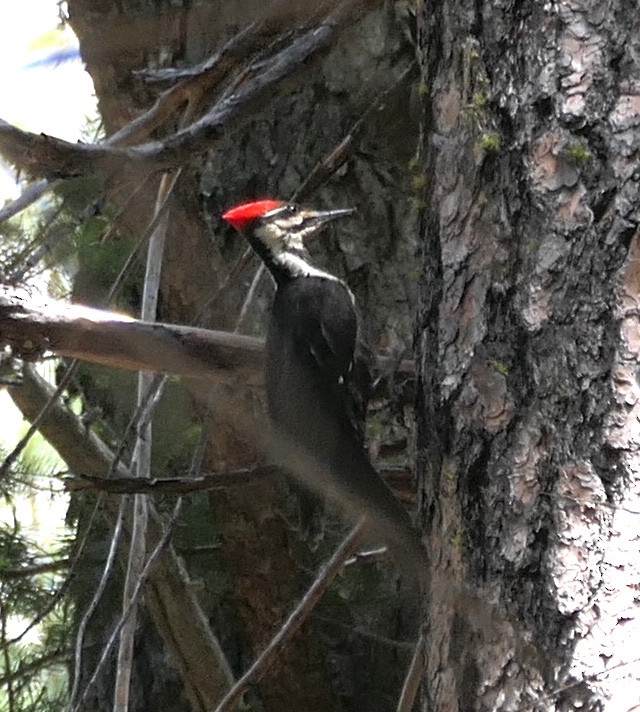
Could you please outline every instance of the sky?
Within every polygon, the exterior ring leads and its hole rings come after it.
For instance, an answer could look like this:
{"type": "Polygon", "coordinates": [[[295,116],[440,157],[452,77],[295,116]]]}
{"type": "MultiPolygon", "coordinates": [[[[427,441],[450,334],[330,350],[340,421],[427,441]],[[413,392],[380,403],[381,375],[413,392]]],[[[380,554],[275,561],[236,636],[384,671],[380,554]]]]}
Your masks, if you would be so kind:
{"type": "MultiPolygon", "coordinates": [[[[58,0],[21,0],[12,3],[4,1],[0,5],[0,64],[2,71],[0,98],[0,118],[27,130],[46,133],[72,141],[79,138],[89,116],[95,116],[95,101],[91,80],[84,70],[80,60],[65,62],[52,66],[36,64],[57,49],[77,46],[77,41],[70,29],[58,30],[58,0]]],[[[8,198],[15,198],[21,191],[4,171],[0,171],[0,204],[8,198]]]]}
{"type": "MultiPolygon", "coordinates": [[[[77,41],[69,29],[59,30],[58,0],[21,0],[10,2],[0,2],[0,65],[2,69],[0,99],[0,118],[10,123],[33,132],[42,132],[73,141],[79,139],[88,117],[95,117],[96,111],[92,84],[79,59],[54,65],[42,62],[56,50],[77,46],[77,41]]],[[[47,492],[42,492],[16,501],[18,517],[24,527],[40,531],[48,526],[50,532],[57,530],[56,523],[63,524],[66,507],[66,497],[51,498],[47,492]]],[[[6,448],[12,448],[27,427],[5,390],[0,391],[0,438],[6,448]]],[[[15,183],[15,172],[8,166],[0,166],[0,204],[18,196],[22,188],[15,183]]],[[[52,464],[57,461],[52,452],[41,452],[41,457],[47,457],[52,464]]],[[[7,515],[7,511],[0,511],[0,518],[7,515]]]]}

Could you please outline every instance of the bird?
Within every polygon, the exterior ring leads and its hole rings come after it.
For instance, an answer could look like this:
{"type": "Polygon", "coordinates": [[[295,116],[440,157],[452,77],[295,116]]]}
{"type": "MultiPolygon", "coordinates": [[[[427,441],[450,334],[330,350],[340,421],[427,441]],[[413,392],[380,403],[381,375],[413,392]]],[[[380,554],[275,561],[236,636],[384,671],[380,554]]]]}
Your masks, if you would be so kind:
{"type": "Polygon", "coordinates": [[[278,199],[263,199],[239,204],[223,213],[222,219],[242,234],[273,277],[276,291],[270,313],[266,339],[265,380],[267,411],[280,451],[281,463],[307,487],[336,502],[352,515],[365,515],[370,527],[385,540],[394,554],[408,567],[424,566],[426,551],[408,513],[370,462],[364,443],[364,423],[366,400],[359,390],[357,375],[361,373],[364,350],[360,348],[360,318],[354,296],[345,281],[313,265],[304,242],[334,221],[352,216],[356,209],[316,210],[278,199]]]}

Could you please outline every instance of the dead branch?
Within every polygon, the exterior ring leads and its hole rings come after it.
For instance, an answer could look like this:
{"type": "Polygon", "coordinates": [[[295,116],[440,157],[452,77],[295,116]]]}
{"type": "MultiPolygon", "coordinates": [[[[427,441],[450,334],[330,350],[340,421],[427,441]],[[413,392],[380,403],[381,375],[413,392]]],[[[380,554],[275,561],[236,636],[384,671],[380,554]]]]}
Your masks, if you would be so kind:
{"type": "Polygon", "coordinates": [[[313,168],[311,172],[295,192],[291,200],[303,202],[343,165],[353,151],[353,144],[370,116],[382,106],[388,97],[409,75],[413,68],[413,64],[403,68],[389,86],[379,93],[354,123],[347,134],[339,144],[313,168]]]}
{"type": "MultiPolygon", "coordinates": [[[[147,497],[135,496],[133,504],[133,517],[129,547],[129,553],[123,590],[123,602],[122,625],[119,635],[114,690],[113,712],[126,712],[128,708],[134,651],[134,637],[138,619],[138,608],[134,591],[139,590],[147,564],[145,560],[149,510],[147,497]]],[[[168,210],[150,235],[148,247],[141,308],[141,318],[155,323],[157,308],[169,213],[168,210]]],[[[136,477],[148,479],[151,475],[151,464],[153,435],[151,415],[143,419],[145,401],[153,386],[153,375],[147,372],[138,372],[137,409],[141,415],[136,431],[136,437],[131,466],[136,477]]],[[[161,179],[155,206],[155,216],[159,213],[162,205],[174,191],[181,169],[172,173],[165,173],[161,179]]],[[[151,404],[150,412],[159,401],[156,397],[151,404]]],[[[189,102],[185,114],[194,108],[189,102]]]]}
{"type": "MultiPolygon", "coordinates": [[[[200,491],[222,490],[253,483],[260,480],[282,474],[282,470],[279,466],[265,464],[250,468],[244,468],[222,472],[207,473],[196,476],[142,479],[135,477],[127,477],[79,475],[65,477],[63,482],[66,492],[101,492],[114,495],[137,494],[187,494],[200,491]]],[[[398,496],[397,479],[397,471],[380,470],[380,474],[398,496]]],[[[399,497],[407,507],[413,506],[415,497],[407,499],[399,497]]],[[[406,483],[402,481],[402,489],[406,489],[406,483]]],[[[406,471],[406,479],[412,474],[406,471]]]]}
{"type": "Polygon", "coordinates": [[[264,478],[276,476],[282,472],[280,468],[270,465],[264,465],[253,468],[247,468],[224,472],[210,473],[194,477],[153,478],[144,480],[132,477],[100,477],[84,475],[64,478],[65,491],[97,491],[112,494],[186,494],[198,491],[207,491],[217,489],[225,489],[251,483],[264,478]]]}
{"type": "Polygon", "coordinates": [[[21,661],[15,669],[5,668],[10,670],[0,677],[0,686],[4,686],[8,683],[14,680],[18,680],[28,675],[38,672],[44,668],[62,663],[66,663],[70,658],[70,651],[65,648],[58,648],[36,659],[29,662],[21,661]]]}
{"type": "MultiPolygon", "coordinates": [[[[336,9],[336,0],[323,3],[293,3],[286,0],[262,10],[263,17],[255,21],[234,36],[215,54],[194,67],[181,69],[167,68],[156,72],[145,70],[136,73],[149,81],[179,81],[179,83],[161,94],[151,108],[105,140],[105,146],[125,148],[145,139],[195,94],[204,95],[221,82],[225,75],[259,48],[264,46],[263,30],[272,35],[290,26],[292,13],[299,24],[317,22],[322,12],[336,9]]],[[[43,134],[37,135],[21,131],[0,119],[0,151],[17,165],[30,171],[35,175],[77,175],[78,171],[65,169],[65,164],[57,167],[53,164],[53,156],[46,155],[51,151],[64,153],[79,144],[72,144],[43,134]],[[32,158],[26,163],[19,156],[29,155],[29,146],[37,146],[44,156],[32,158]],[[21,145],[11,145],[17,138],[21,138],[21,145]],[[42,164],[40,170],[34,167],[42,164]]],[[[49,190],[55,189],[62,181],[42,179],[26,188],[22,195],[0,210],[0,223],[19,213],[49,190]]],[[[371,8],[362,2],[350,2],[334,15],[337,25],[355,19],[358,13],[371,8]],[[350,4],[352,12],[345,12],[350,4]]],[[[81,149],[71,162],[82,164],[84,154],[81,149]]],[[[108,153],[97,158],[107,161],[108,153]]],[[[93,172],[89,168],[80,173],[93,172]]],[[[117,162],[125,159],[121,154],[117,162]]]]}
{"type": "MultiPolygon", "coordinates": [[[[167,644],[184,683],[187,694],[194,710],[203,711],[211,708],[229,688],[232,678],[225,658],[196,599],[193,589],[172,547],[162,548],[158,565],[150,575],[145,591],[145,601],[155,625],[167,644]]],[[[105,444],[92,432],[87,430],[79,419],[59,399],[54,402],[48,417],[42,422],[40,429],[45,438],[51,442],[72,470],[100,476],[109,469],[113,454],[105,444]]],[[[23,386],[12,390],[10,394],[26,419],[33,419],[52,395],[54,389],[27,364],[23,386]]],[[[149,546],[154,547],[163,537],[161,521],[155,509],[150,504],[149,546]]],[[[121,462],[114,471],[118,476],[131,477],[131,473],[121,462]]],[[[119,503],[107,497],[106,503],[115,517],[119,503]]]]}
{"type": "Polygon", "coordinates": [[[160,78],[154,72],[150,73],[146,70],[135,73],[148,79],[163,80],[169,79],[181,81],[160,95],[152,107],[143,114],[132,121],[110,137],[109,143],[122,146],[131,145],[147,137],[170,117],[178,107],[187,102],[194,93],[202,94],[212,90],[230,68],[233,59],[242,56],[248,40],[254,36],[256,26],[254,22],[227,42],[220,51],[195,67],[182,69],[166,68],[159,70],[160,78]]]}
{"type": "MultiPolygon", "coordinates": [[[[267,3],[255,8],[254,21],[234,37],[217,53],[192,67],[165,67],[152,69],[146,68],[134,72],[135,76],[142,78],[147,84],[163,84],[194,79],[198,80],[204,75],[213,71],[223,74],[247,59],[255,52],[261,49],[276,35],[287,33],[294,27],[307,29],[325,15],[334,10],[341,4],[339,0],[324,0],[320,2],[310,3],[303,0],[280,0],[279,2],[267,3]]],[[[368,0],[369,10],[376,4],[376,0],[368,0]]],[[[356,9],[358,4],[352,1],[342,4],[350,5],[356,9]]],[[[360,10],[367,9],[362,7],[365,3],[360,2],[360,10]]],[[[192,12],[197,13],[197,9],[193,8],[192,12]]]]}
{"type": "MultiPolygon", "coordinates": [[[[263,383],[263,339],[194,327],[140,321],[120,314],[57,301],[38,302],[24,292],[11,289],[0,289],[0,345],[7,345],[27,360],[49,352],[121,369],[175,374],[250,387],[261,387],[263,383]]],[[[408,379],[413,377],[413,362],[406,360],[398,363],[386,358],[380,358],[376,364],[382,374],[392,368],[395,375],[408,379]]]]}
{"type": "Polygon", "coordinates": [[[415,646],[412,658],[401,692],[397,707],[397,712],[409,712],[413,709],[415,700],[424,671],[425,667],[425,644],[424,635],[421,634],[415,646]]]}
{"type": "Polygon", "coordinates": [[[54,572],[63,569],[68,569],[71,561],[69,558],[60,558],[52,561],[15,568],[3,568],[0,572],[0,582],[7,582],[21,579],[46,573],[54,572]]]}
{"type": "Polygon", "coordinates": [[[55,188],[58,184],[57,182],[52,184],[45,180],[41,180],[28,186],[19,197],[3,207],[0,211],[0,223],[4,222],[19,213],[40,198],[47,191],[55,188]]]}
{"type": "Polygon", "coordinates": [[[26,359],[38,356],[47,351],[63,356],[82,359],[116,368],[171,373],[226,382],[240,382],[252,387],[262,385],[263,341],[255,338],[197,328],[139,321],[123,315],[56,301],[36,303],[23,292],[4,290],[0,292],[0,343],[9,346],[26,359]]]}
{"type": "Polygon", "coordinates": [[[336,27],[341,14],[328,17],[322,25],[307,32],[273,57],[254,67],[255,75],[235,93],[217,105],[201,119],[161,141],[154,141],[134,147],[116,147],[107,145],[72,143],[46,135],[23,131],[0,118],[0,152],[9,161],[32,175],[49,178],[88,174],[98,172],[110,174],[126,166],[166,170],[179,166],[193,155],[210,148],[214,142],[249,119],[254,118],[256,111],[264,106],[274,86],[282,80],[308,68],[310,60],[321,51],[327,49],[336,36],[336,27]]]}
{"type": "Polygon", "coordinates": [[[155,568],[159,565],[162,552],[167,548],[169,544],[173,526],[180,510],[180,499],[176,504],[171,519],[163,531],[161,536],[142,569],[137,577],[130,596],[118,621],[107,643],[104,647],[100,658],[93,673],[77,703],[73,708],[73,712],[79,712],[83,707],[89,692],[95,684],[102,670],[117,639],[121,634],[124,627],[135,609],[144,584],[150,578],[155,568]]]}
{"type": "MultiPolygon", "coordinates": [[[[309,487],[336,502],[349,516],[353,517],[369,510],[368,503],[353,493],[346,484],[334,478],[328,480],[326,471],[320,467],[315,459],[308,456],[287,439],[267,428],[256,432],[255,425],[244,421],[241,415],[233,410],[231,403],[218,403],[223,408],[230,418],[236,419],[237,427],[250,434],[256,443],[256,447],[263,449],[267,456],[271,461],[284,467],[309,487]]],[[[395,536],[394,532],[389,528],[387,519],[370,512],[374,530],[382,537],[395,536]]],[[[77,472],[92,473],[91,467],[76,467],[60,450],[56,443],[57,448],[72,470],[77,472]]],[[[416,561],[408,557],[405,563],[409,571],[415,568],[416,561]]],[[[240,339],[252,343],[252,339],[235,335],[225,334],[225,338],[240,339]]],[[[66,439],[73,429],[71,424],[68,431],[58,436],[66,439]]],[[[109,462],[102,471],[94,474],[100,475],[109,470],[109,462]]],[[[233,372],[234,364],[224,363],[227,368],[233,372]]],[[[205,363],[201,363],[200,373],[207,370],[205,363]]],[[[245,367],[246,381],[249,381],[249,371],[245,367]]],[[[262,354],[257,349],[253,353],[254,358],[257,353],[262,354]]],[[[145,328],[149,328],[149,324],[141,323],[145,328]]],[[[119,466],[114,474],[120,474],[119,466]]],[[[131,476],[126,471],[123,476],[131,476]]],[[[100,314],[96,309],[90,311],[100,314]]],[[[180,351],[173,343],[174,349],[180,351]]]]}
{"type": "Polygon", "coordinates": [[[125,518],[126,500],[122,499],[120,503],[115,525],[111,538],[108,555],[102,571],[101,578],[89,604],[81,619],[76,636],[74,660],[74,675],[72,688],[69,697],[68,709],[74,709],[79,690],[82,655],[84,648],[84,637],[86,628],[102,597],[111,574],[123,528],[125,518]]]}
{"type": "Polygon", "coordinates": [[[215,712],[228,712],[236,707],[246,690],[259,682],[276,659],[281,650],[286,646],[312,612],[330,584],[342,570],[345,562],[359,545],[365,533],[365,520],[361,519],[343,541],[331,558],[325,565],[314,582],[298,605],[294,609],[286,621],[268,645],[244,674],[232,687],[217,707],[215,712]]]}

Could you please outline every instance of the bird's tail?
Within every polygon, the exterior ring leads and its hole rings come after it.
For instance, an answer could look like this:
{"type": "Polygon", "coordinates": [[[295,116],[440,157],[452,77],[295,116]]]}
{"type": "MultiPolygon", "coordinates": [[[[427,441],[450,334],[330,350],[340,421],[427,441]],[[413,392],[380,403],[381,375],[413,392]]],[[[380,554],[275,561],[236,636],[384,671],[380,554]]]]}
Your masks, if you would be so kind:
{"type": "Polygon", "coordinates": [[[292,439],[280,433],[277,437],[279,445],[276,450],[283,465],[308,488],[329,498],[352,518],[356,519],[365,514],[370,529],[384,540],[406,573],[414,577],[426,576],[427,564],[427,553],[408,513],[369,461],[364,449],[352,438],[338,438],[335,447],[327,448],[334,454],[322,459],[298,446],[292,439]]]}

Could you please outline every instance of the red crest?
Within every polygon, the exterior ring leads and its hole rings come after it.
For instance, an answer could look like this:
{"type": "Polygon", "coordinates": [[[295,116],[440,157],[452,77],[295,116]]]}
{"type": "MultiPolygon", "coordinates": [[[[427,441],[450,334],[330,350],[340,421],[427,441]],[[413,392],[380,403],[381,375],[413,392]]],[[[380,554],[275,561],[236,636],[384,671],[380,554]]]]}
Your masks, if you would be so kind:
{"type": "Polygon", "coordinates": [[[247,227],[252,221],[273,210],[284,205],[283,201],[270,199],[261,200],[244,203],[230,209],[222,215],[222,219],[229,223],[235,228],[240,231],[247,227]]]}

